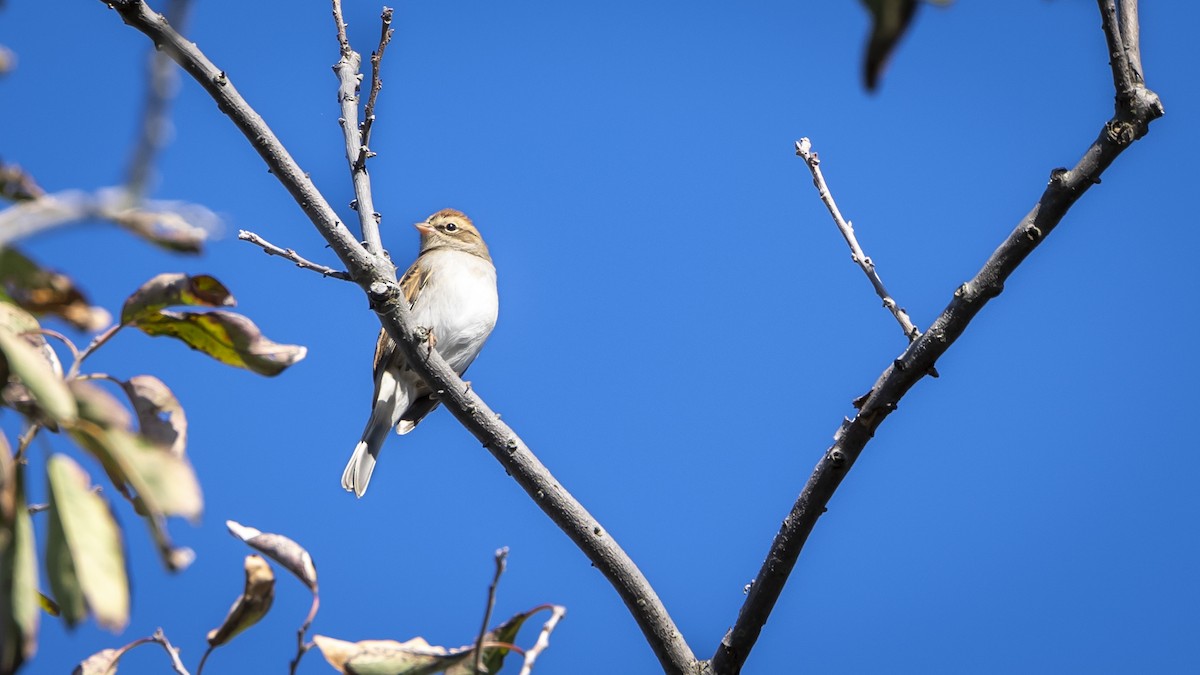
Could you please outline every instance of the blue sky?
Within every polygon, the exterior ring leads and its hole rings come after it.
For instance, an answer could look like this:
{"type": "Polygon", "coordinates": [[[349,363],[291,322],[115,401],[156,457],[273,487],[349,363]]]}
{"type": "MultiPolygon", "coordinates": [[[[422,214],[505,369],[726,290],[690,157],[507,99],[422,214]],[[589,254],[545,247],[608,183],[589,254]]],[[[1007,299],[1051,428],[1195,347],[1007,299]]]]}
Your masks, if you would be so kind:
{"type": "MultiPolygon", "coordinates": [[[[868,22],[858,2],[821,3],[408,3],[397,5],[370,165],[387,248],[405,265],[417,251],[412,223],[445,206],[466,210],[486,236],[500,273],[501,321],[468,379],[642,567],[698,656],[708,657],[735,616],[779,524],[851,403],[902,350],[906,341],[854,266],[791,144],[811,136],[834,194],[893,293],[924,328],[1036,200],[1052,168],[1073,164],[1112,113],[1112,83],[1094,2],[967,3],[923,8],[875,96],[862,92],[858,64],[868,22]]],[[[1200,450],[1191,427],[1197,375],[1192,162],[1198,147],[1193,3],[1143,3],[1145,75],[1168,112],[1085,196],[939,363],[941,379],[921,381],[879,431],[819,522],[745,672],[1183,672],[1198,661],[1200,450]]],[[[337,260],[238,132],[193,81],[183,80],[154,197],[204,203],[225,219],[221,234],[201,259],[166,255],[101,223],[49,232],[23,244],[27,253],[76,277],[96,302],[115,310],[140,283],[164,270],[216,274],[270,338],[308,346],[308,358],[274,380],[223,367],[170,341],[123,333],[89,364],[113,375],[156,374],[175,389],[191,420],[189,452],[207,498],[202,524],[172,523],[173,535],[199,555],[186,573],[166,574],[131,509],[119,503],[134,583],[133,622],[119,637],[87,624],[71,632],[46,619],[33,673],[63,673],[88,654],[164,628],[191,667],[241,587],[244,546],[225,531],[226,518],[295,538],[314,555],[323,599],[313,632],[348,639],[424,637],[434,644],[465,645],[476,633],[497,546],[512,549],[495,610],[500,618],[548,601],[569,607],[536,673],[658,673],[658,664],[613,589],[465,430],[441,410],[409,436],[389,441],[367,498],[356,502],[337,482],[368,413],[376,320],[355,286],[296,269],[235,239],[243,227],[328,265],[337,260]]],[[[18,53],[19,68],[0,82],[0,152],[51,191],[118,184],[135,131],[148,41],[99,2],[45,3],[11,0],[0,15],[0,42],[18,53]]],[[[353,218],[331,66],[338,54],[327,3],[239,3],[197,2],[190,35],[254,105],[344,218],[353,218]]],[[[281,575],[271,615],[210,658],[207,672],[271,672],[285,668],[310,599],[301,584],[281,575]]],[[[345,6],[353,45],[367,54],[377,41],[379,5],[352,0],[345,6]]],[[[165,672],[162,652],[143,647],[122,660],[121,673],[165,672]]],[[[35,471],[51,449],[74,452],[57,438],[34,450],[35,471]]],[[[332,672],[314,652],[300,672],[332,672]]]]}

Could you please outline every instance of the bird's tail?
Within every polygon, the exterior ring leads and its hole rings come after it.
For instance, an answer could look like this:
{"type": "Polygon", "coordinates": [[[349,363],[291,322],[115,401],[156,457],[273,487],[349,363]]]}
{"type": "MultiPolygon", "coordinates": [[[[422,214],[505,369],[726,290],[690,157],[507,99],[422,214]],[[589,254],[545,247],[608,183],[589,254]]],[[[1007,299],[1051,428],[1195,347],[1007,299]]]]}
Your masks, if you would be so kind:
{"type": "Polygon", "coordinates": [[[401,387],[397,387],[393,379],[390,387],[381,387],[381,393],[374,406],[372,413],[361,438],[344,470],[341,483],[344,489],[355,493],[358,498],[365,494],[381,448],[390,430],[397,422],[407,403],[401,387]]]}

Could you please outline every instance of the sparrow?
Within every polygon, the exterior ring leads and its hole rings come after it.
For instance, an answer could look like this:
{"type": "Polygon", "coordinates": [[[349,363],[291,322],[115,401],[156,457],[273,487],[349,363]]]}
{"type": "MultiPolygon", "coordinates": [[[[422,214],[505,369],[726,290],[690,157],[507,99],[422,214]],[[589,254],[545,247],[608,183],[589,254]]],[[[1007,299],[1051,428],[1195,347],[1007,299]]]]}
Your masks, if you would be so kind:
{"type": "MultiPolygon", "coordinates": [[[[473,223],[465,214],[453,209],[442,209],[414,227],[420,232],[420,254],[400,280],[400,288],[409,305],[414,325],[429,330],[429,343],[461,377],[477,356],[493,328],[498,317],[498,299],[495,269],[487,247],[473,223]]],[[[391,428],[401,435],[408,433],[440,403],[424,382],[410,367],[392,339],[381,329],[374,357],[374,401],[372,413],[342,476],[342,487],[361,498],[365,493],[382,446],[391,428]]]]}

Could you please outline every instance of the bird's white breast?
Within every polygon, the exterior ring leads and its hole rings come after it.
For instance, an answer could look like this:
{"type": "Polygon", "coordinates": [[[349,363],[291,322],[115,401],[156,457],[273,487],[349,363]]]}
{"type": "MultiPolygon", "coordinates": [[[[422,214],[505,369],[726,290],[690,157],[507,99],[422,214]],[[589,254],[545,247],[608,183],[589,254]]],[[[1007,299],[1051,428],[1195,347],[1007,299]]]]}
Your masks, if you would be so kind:
{"type": "Polygon", "coordinates": [[[453,249],[426,253],[433,271],[415,299],[412,309],[417,326],[431,328],[436,339],[436,349],[460,375],[478,354],[496,322],[498,313],[498,300],[495,268],[488,260],[453,249]]]}

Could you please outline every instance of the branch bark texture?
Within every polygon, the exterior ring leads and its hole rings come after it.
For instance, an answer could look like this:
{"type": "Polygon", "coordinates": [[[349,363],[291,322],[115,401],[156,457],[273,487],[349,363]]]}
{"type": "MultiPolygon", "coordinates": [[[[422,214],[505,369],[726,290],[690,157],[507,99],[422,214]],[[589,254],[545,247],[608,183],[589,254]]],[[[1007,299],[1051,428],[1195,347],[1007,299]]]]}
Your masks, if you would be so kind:
{"type": "Polygon", "coordinates": [[[182,38],[168,23],[141,0],[100,0],[118,12],[122,19],[169,53],[217,101],[219,109],[231,119],[286,188],[344,264],[351,278],[365,290],[382,324],[406,356],[410,365],[439,393],[441,403],[491,452],[551,520],[565,532],[612,584],[639,625],[666,673],[694,673],[699,664],[644,575],[598,521],[560,485],[518,436],[456,375],[436,350],[425,349],[397,284],[394,266],[383,256],[370,253],[338,218],[332,208],[255,111],[242,98],[224,71],[216,67],[194,44],[182,38]]]}
{"type": "Polygon", "coordinates": [[[752,649],[789,576],[808,537],[833,494],[880,425],[909,390],[933,369],[938,358],[947,351],[987,302],[1001,293],[1007,278],[1063,219],[1069,208],[1093,185],[1099,183],[1101,174],[1135,140],[1146,133],[1149,123],[1164,113],[1158,96],[1142,84],[1141,75],[1134,72],[1130,63],[1140,63],[1140,56],[1127,54],[1127,45],[1137,45],[1136,21],[1120,25],[1115,0],[1098,0],[1111,58],[1116,95],[1115,113],[1073,168],[1055,168],[1039,200],[983,265],[979,272],[955,291],[951,301],[928,330],[916,340],[882,373],[866,396],[858,402],[860,412],[852,419],[845,420],[836,433],[833,445],[825,452],[779,530],[734,625],[723,638],[711,661],[712,671],[719,675],[738,673],[752,649]]]}

